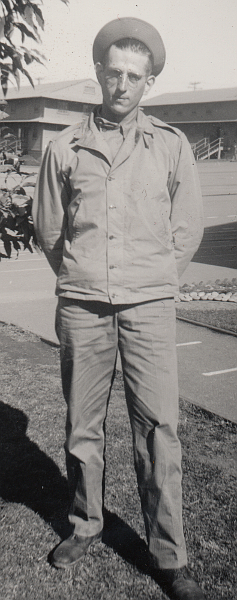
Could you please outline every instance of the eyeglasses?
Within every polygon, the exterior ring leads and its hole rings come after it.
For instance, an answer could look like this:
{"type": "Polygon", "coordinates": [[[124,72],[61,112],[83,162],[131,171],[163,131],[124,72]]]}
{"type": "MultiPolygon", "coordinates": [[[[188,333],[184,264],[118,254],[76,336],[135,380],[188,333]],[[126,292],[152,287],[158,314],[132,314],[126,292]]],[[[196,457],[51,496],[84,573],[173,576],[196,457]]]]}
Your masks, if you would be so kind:
{"type": "Polygon", "coordinates": [[[108,86],[108,87],[112,87],[112,86],[122,82],[124,78],[124,76],[127,80],[129,86],[134,88],[138,85],[141,80],[141,79],[147,77],[144,75],[140,75],[130,72],[129,72],[125,75],[125,74],[118,70],[112,70],[105,74],[105,79],[108,86]]]}

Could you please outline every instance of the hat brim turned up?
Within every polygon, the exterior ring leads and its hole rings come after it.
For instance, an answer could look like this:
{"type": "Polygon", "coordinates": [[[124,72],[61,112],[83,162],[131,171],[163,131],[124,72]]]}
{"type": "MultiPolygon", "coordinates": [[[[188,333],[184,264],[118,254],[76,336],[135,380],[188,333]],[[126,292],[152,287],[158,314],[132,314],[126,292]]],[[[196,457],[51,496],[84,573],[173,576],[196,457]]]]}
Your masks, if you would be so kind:
{"type": "Polygon", "coordinates": [[[165,48],[161,37],[155,27],[145,21],[131,17],[125,17],[127,18],[116,19],[106,24],[99,32],[94,40],[93,49],[93,60],[95,65],[98,62],[102,62],[106,50],[114,43],[122,39],[127,38],[135,39],[144,43],[153,55],[153,68],[152,75],[157,76],[162,70],[165,63],[165,48]]]}

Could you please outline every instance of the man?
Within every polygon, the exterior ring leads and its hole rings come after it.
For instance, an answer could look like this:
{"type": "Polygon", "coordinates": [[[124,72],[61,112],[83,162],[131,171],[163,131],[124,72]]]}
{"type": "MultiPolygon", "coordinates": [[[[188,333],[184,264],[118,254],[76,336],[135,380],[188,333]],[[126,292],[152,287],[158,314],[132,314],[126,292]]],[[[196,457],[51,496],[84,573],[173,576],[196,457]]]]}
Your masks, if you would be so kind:
{"type": "Polygon", "coordinates": [[[151,560],[168,594],[180,600],[202,600],[203,594],[186,569],[186,552],[182,526],[181,461],[180,443],[177,437],[178,403],[174,297],[178,288],[178,276],[182,274],[198,247],[202,236],[202,206],[200,189],[192,153],[185,137],[181,132],[152,117],[146,117],[138,107],[143,94],[150,90],[165,61],[165,50],[160,36],[154,27],[138,19],[124,18],[110,22],[101,29],[94,42],[93,55],[98,80],[102,88],[103,106],[96,106],[84,123],[67,128],[49,146],[44,157],[38,180],[33,208],[33,217],[39,241],[57,277],[58,304],[56,326],[61,346],[61,365],[63,392],[67,403],[66,444],[66,458],[71,504],[68,517],[74,532],[54,550],[52,564],[59,568],[67,568],[80,560],[92,542],[102,537],[103,522],[104,426],[118,348],[121,355],[127,405],[132,428],[136,473],[151,560]]]}

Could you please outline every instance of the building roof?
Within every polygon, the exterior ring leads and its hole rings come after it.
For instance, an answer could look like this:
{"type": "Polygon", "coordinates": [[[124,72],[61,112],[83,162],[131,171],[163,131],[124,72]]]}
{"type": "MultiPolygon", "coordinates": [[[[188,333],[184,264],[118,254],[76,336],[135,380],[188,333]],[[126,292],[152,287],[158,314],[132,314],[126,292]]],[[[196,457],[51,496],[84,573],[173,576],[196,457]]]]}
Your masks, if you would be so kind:
{"type": "Polygon", "coordinates": [[[210,102],[237,101],[237,87],[232,88],[226,88],[203,90],[199,90],[183,92],[179,92],[162,94],[146,100],[141,103],[141,106],[175,105],[186,104],[205,103],[210,102]]]}
{"type": "Polygon", "coordinates": [[[25,118],[21,119],[13,119],[9,116],[4,119],[4,124],[16,123],[20,126],[25,123],[30,124],[38,123],[42,123],[45,125],[57,125],[68,126],[74,124],[78,122],[78,125],[82,121],[84,117],[84,113],[78,112],[76,120],[75,117],[75,113],[70,113],[66,115],[52,115],[46,118],[42,117],[37,117],[30,119],[25,118]]]}
{"type": "MultiPolygon", "coordinates": [[[[100,85],[92,79],[79,80],[63,81],[55,83],[40,84],[35,86],[35,89],[31,86],[23,86],[19,89],[9,89],[7,95],[6,100],[40,97],[50,98],[58,100],[72,101],[85,103],[96,104],[101,103],[102,97],[100,85]]],[[[4,97],[0,96],[0,101],[4,97]]]]}

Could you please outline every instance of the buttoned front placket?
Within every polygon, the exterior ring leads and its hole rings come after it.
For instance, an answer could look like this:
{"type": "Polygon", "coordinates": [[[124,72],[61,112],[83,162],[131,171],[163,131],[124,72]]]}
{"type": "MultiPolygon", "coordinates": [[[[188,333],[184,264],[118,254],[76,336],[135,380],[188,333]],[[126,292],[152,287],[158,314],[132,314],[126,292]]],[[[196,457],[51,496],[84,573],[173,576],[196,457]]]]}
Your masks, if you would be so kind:
{"type": "Polygon", "coordinates": [[[126,171],[126,162],[134,149],[135,143],[135,129],[131,129],[129,132],[113,162],[106,181],[107,191],[106,195],[107,201],[107,253],[108,293],[111,303],[115,304],[124,302],[124,255],[124,219],[125,201],[123,189],[123,184],[124,168],[126,171]]]}
{"type": "Polygon", "coordinates": [[[110,300],[113,304],[120,303],[122,299],[121,294],[123,283],[123,257],[124,235],[124,202],[123,195],[119,188],[118,175],[114,170],[111,174],[111,169],[106,181],[107,191],[106,198],[107,196],[107,259],[108,281],[108,292],[110,300]]]}
{"type": "Polygon", "coordinates": [[[125,196],[123,188],[123,182],[127,166],[126,163],[129,159],[142,133],[136,125],[124,132],[123,127],[120,132],[123,136],[123,141],[116,155],[113,160],[114,149],[107,141],[105,136],[99,132],[92,118],[90,124],[90,129],[82,136],[78,140],[78,146],[83,147],[90,148],[102,155],[106,160],[108,171],[105,167],[106,208],[107,220],[106,258],[107,280],[107,292],[109,301],[113,304],[120,304],[127,301],[126,292],[124,289],[124,237],[125,215],[125,196]]]}
{"type": "MultiPolygon", "coordinates": [[[[108,167],[107,173],[105,176],[106,198],[107,230],[106,266],[107,268],[107,291],[109,301],[114,304],[123,302],[123,256],[124,234],[124,201],[123,194],[121,190],[121,173],[120,169],[115,167],[119,167],[121,162],[125,159],[124,153],[122,151],[121,160],[117,160],[117,157],[120,153],[121,147],[118,152],[114,161],[110,150],[110,146],[104,137],[98,130],[93,121],[91,119],[90,129],[86,134],[77,141],[80,148],[83,147],[90,148],[100,153],[106,160],[105,173],[108,167]]],[[[131,152],[127,149],[127,157],[131,152]]],[[[121,144],[126,147],[126,141],[121,144]]]]}

